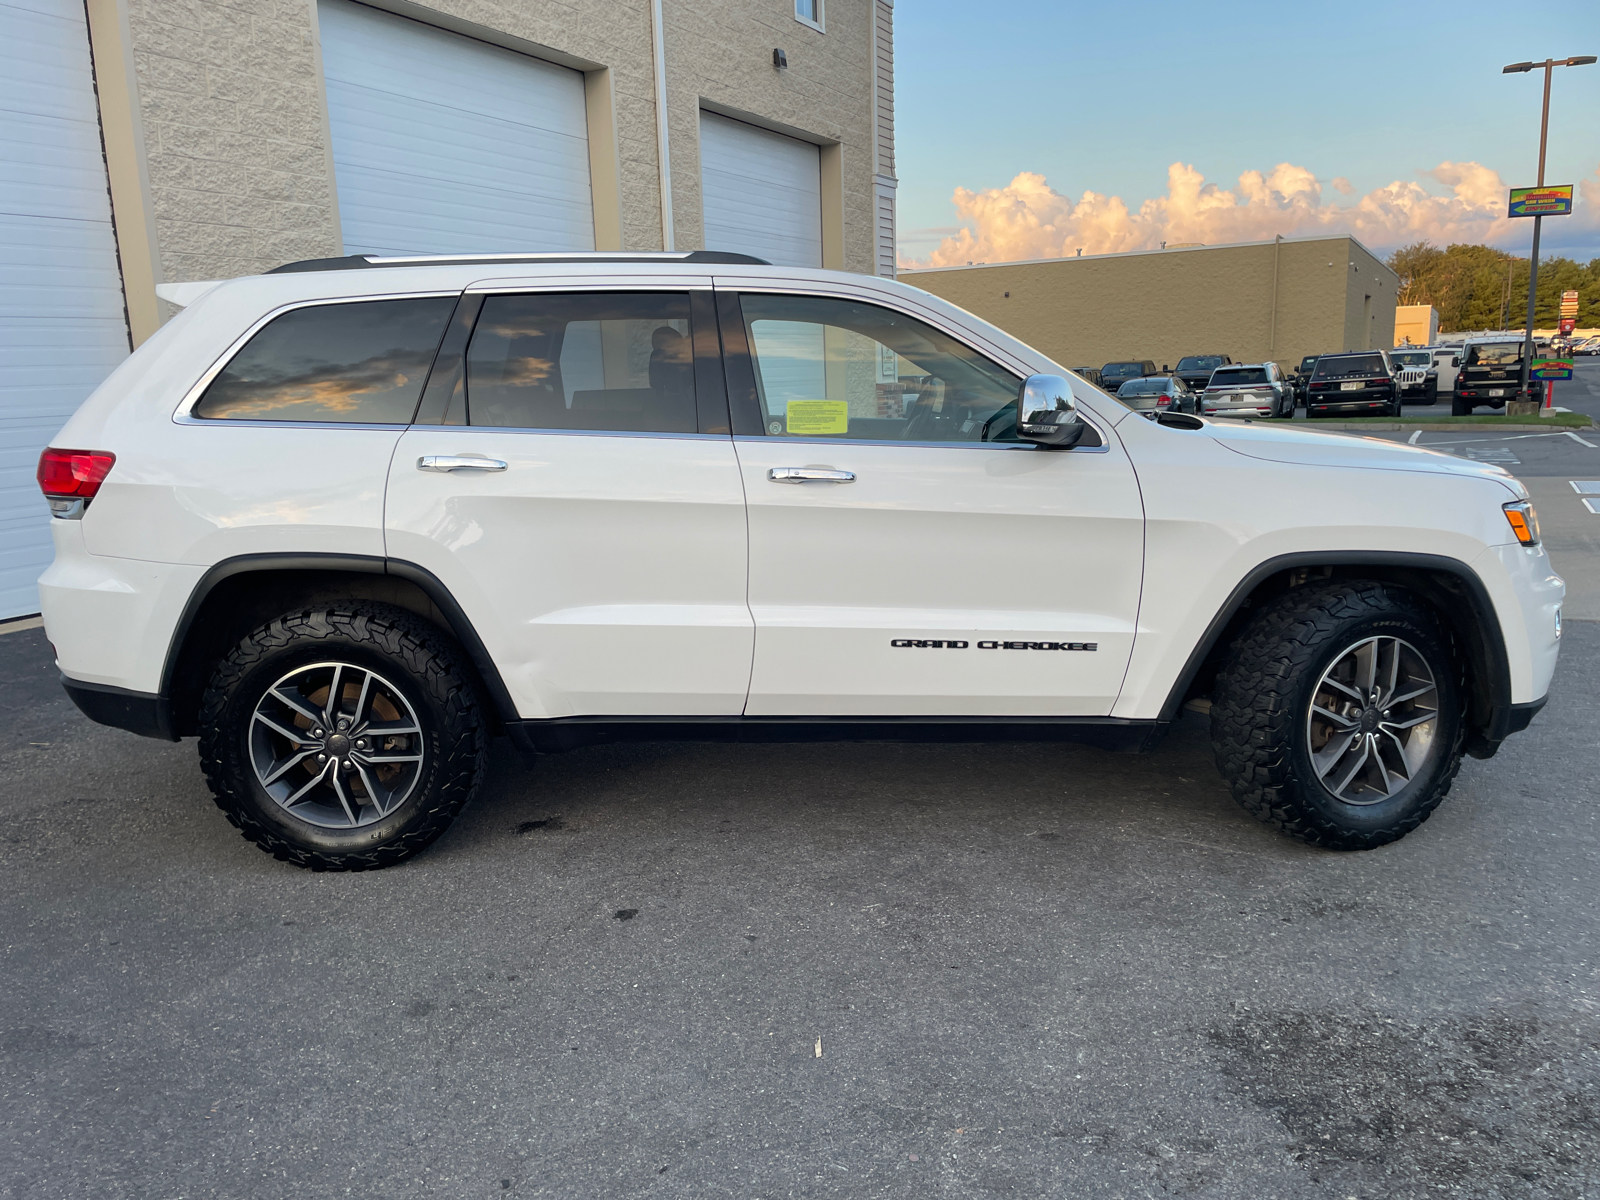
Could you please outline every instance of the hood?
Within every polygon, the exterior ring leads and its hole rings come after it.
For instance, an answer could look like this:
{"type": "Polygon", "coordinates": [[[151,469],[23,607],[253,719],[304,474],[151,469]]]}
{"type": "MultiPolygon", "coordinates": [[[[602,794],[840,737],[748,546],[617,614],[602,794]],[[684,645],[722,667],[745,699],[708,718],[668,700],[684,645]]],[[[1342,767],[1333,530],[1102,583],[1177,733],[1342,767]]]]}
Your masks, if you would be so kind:
{"type": "Polygon", "coordinates": [[[1472,461],[1422,447],[1341,432],[1292,429],[1278,422],[1270,425],[1232,420],[1225,422],[1206,421],[1206,433],[1227,448],[1242,455],[1267,461],[1299,465],[1416,472],[1485,478],[1502,483],[1511,492],[1523,497],[1525,489],[1500,466],[1472,461]]]}

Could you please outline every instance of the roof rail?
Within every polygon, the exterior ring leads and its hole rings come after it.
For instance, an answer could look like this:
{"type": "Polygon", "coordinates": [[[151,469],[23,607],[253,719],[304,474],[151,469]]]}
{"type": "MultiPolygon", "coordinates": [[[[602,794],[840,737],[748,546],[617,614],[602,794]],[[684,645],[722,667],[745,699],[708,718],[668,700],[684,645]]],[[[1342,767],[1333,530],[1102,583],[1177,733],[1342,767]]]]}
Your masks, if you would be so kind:
{"type": "Polygon", "coordinates": [[[671,263],[737,265],[772,265],[766,260],[735,252],[699,250],[680,252],[548,252],[481,254],[395,256],[361,255],[305,260],[284,264],[270,270],[268,274],[435,265],[476,265],[570,263],[671,263]]]}

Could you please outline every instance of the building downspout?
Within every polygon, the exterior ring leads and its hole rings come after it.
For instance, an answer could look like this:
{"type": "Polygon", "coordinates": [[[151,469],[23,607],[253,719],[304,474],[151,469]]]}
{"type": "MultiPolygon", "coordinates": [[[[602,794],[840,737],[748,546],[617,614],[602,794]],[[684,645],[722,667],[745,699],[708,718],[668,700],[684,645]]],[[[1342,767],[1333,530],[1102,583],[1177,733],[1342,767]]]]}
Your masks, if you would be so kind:
{"type": "Polygon", "coordinates": [[[662,6],[661,0],[651,0],[651,10],[653,49],[661,221],[663,250],[675,251],[673,225],[667,105],[667,93],[662,6]]]}
{"type": "Polygon", "coordinates": [[[1279,267],[1280,249],[1283,238],[1281,234],[1275,236],[1273,262],[1273,279],[1269,334],[1269,349],[1268,358],[1275,361],[1276,349],[1276,324],[1278,309],[1279,283],[1279,267]]]}

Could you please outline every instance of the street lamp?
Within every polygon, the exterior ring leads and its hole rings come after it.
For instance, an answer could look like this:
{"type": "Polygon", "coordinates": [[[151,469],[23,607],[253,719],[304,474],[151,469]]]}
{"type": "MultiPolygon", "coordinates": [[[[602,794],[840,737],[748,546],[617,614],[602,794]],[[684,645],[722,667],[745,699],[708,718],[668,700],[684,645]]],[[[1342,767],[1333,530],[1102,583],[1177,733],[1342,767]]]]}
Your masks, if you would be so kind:
{"type": "MultiPolygon", "coordinates": [[[[1539,149],[1537,186],[1543,188],[1545,181],[1546,147],[1552,72],[1554,67],[1596,64],[1597,56],[1577,56],[1561,60],[1548,59],[1541,63],[1523,62],[1504,66],[1502,74],[1526,73],[1542,66],[1544,73],[1543,103],[1539,149]]],[[[1530,278],[1524,348],[1518,394],[1519,401],[1526,395],[1534,350],[1534,335],[1537,271],[1542,217],[1535,214],[1530,265],[1530,278]]]]}

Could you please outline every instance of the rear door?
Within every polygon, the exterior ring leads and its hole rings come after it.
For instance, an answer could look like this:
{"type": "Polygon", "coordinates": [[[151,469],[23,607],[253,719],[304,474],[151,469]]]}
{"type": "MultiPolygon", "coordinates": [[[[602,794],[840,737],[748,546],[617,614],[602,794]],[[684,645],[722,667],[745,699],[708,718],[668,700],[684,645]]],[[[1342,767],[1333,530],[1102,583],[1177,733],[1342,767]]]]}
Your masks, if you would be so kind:
{"type": "Polygon", "coordinates": [[[1023,375],[919,316],[867,300],[835,295],[750,291],[718,294],[739,458],[750,512],[750,604],[757,630],[748,712],[752,716],[1105,716],[1119,693],[1135,634],[1143,551],[1142,506],[1130,462],[1108,425],[1097,428],[1084,449],[1049,451],[1015,440],[1015,400],[1023,375]]]}
{"type": "Polygon", "coordinates": [[[423,567],[441,579],[472,620],[524,718],[593,715],[736,715],[743,708],[752,657],[752,621],[745,603],[746,543],[744,500],[727,419],[710,291],[648,284],[609,291],[547,288],[470,295],[444,341],[415,425],[402,436],[390,470],[386,516],[387,554],[423,567]]]}

